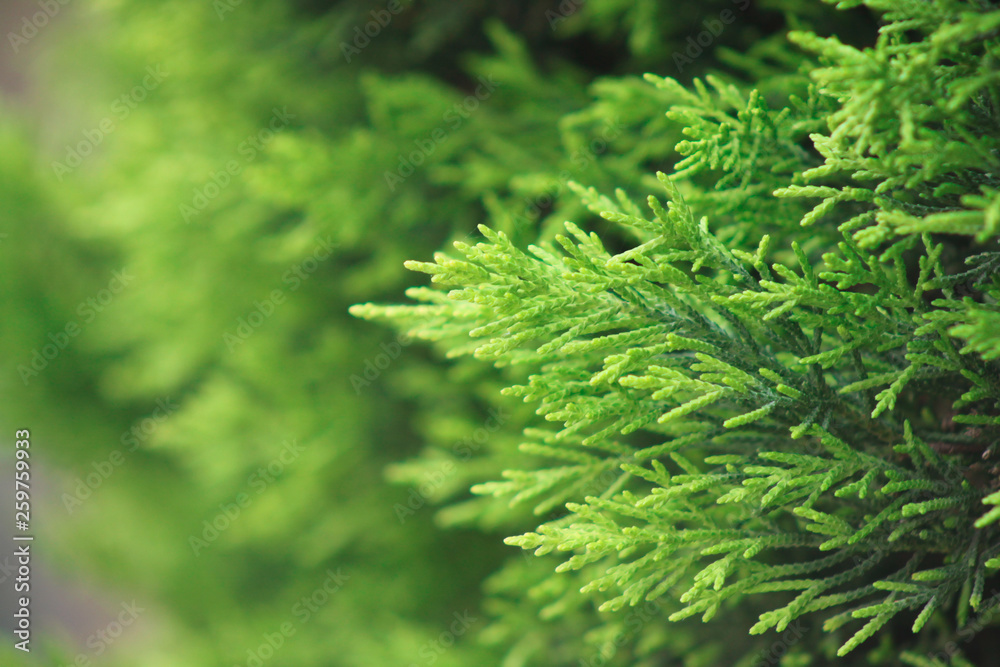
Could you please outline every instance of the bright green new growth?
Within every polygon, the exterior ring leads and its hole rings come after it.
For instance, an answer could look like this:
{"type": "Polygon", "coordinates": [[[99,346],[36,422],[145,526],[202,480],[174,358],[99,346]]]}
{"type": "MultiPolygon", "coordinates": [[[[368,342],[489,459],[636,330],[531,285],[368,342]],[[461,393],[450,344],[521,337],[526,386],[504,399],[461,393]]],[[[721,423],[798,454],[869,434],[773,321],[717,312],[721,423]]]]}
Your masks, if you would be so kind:
{"type": "MultiPolygon", "coordinates": [[[[357,316],[389,320],[404,330],[528,377],[505,392],[529,402],[552,427],[530,430],[521,451],[535,456],[536,468],[503,471],[503,480],[478,485],[474,492],[532,506],[544,523],[507,543],[563,558],[558,572],[580,571],[584,592],[599,592],[606,611],[668,598],[673,621],[699,614],[705,622],[754,597],[764,607],[749,632],[783,631],[798,618],[824,625],[844,656],[893,622],[926,637],[897,640],[900,647],[926,651],[975,618],[989,619],[999,604],[989,589],[1000,560],[997,430],[1000,420],[1000,256],[995,245],[1000,232],[1000,12],[987,2],[869,0],[885,21],[874,48],[860,49],[803,31],[788,38],[809,55],[797,73],[773,65],[793,61],[791,47],[735,61],[760,77],[754,89],[711,76],[687,89],[671,79],[646,76],[671,102],[667,116],[685,127],[672,174],[624,184],[610,196],[574,183],[573,189],[590,211],[619,227],[600,236],[567,221],[567,234],[521,249],[506,234],[481,226],[486,241],[407,267],[430,274],[435,286],[407,292],[421,306],[355,306],[357,316]],[[551,517],[563,505],[571,514],[551,517]]],[[[912,664],[937,664],[913,652],[903,656],[912,664]]]]}

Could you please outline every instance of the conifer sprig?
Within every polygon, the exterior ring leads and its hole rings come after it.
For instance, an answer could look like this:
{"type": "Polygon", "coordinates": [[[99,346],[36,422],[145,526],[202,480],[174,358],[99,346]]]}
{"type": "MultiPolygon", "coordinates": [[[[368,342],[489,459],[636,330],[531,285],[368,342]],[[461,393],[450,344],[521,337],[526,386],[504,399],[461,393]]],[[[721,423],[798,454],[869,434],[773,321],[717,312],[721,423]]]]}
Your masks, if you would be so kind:
{"type": "Polygon", "coordinates": [[[635,182],[609,195],[574,184],[584,206],[619,229],[602,237],[566,222],[566,234],[520,249],[504,233],[482,226],[484,241],[409,267],[430,274],[435,287],[410,291],[419,306],[355,306],[361,317],[383,319],[428,339],[447,340],[450,353],[521,369],[528,381],[507,388],[555,427],[533,432],[521,449],[540,462],[473,488],[545,516],[564,504],[570,513],[507,541],[537,554],[567,554],[559,570],[588,572],[584,592],[600,592],[609,611],[681,591],[672,621],[698,614],[707,621],[744,598],[782,591],[787,602],[762,613],[749,632],[782,631],[799,617],[822,613],[828,632],[849,628],[838,653],[844,656],[899,617],[919,634],[933,617],[948,614],[957,627],[996,605],[983,594],[1000,561],[1000,468],[994,455],[1000,416],[1000,259],[995,247],[1000,227],[1000,142],[999,11],[987,3],[869,1],[886,19],[875,47],[863,50],[803,31],[789,37],[823,64],[804,76],[792,76],[770,89],[749,90],[716,76],[694,81],[691,91],[672,79],[646,78],[677,101],[667,116],[685,126],[673,174],[656,173],[660,192],[639,205],[635,182]],[[620,472],[613,483],[595,494],[593,481],[620,472]]]}

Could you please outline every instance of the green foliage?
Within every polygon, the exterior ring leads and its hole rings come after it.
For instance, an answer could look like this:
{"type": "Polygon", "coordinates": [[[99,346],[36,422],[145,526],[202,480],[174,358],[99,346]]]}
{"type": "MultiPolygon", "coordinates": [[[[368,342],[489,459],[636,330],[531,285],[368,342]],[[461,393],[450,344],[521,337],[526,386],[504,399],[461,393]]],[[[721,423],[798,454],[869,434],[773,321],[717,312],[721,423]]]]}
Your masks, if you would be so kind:
{"type": "MultiPolygon", "coordinates": [[[[435,532],[431,510],[400,514],[413,493],[466,451],[458,448],[489,421],[500,379],[470,363],[443,370],[411,347],[374,381],[363,374],[394,340],[346,313],[356,300],[400,298],[407,278],[398,268],[409,254],[428,254],[447,240],[468,238],[487,213],[513,237],[530,241],[586,209],[561,193],[570,177],[605,187],[629,178],[638,162],[661,160],[678,140],[659,113],[667,98],[635,77],[642,63],[662,58],[703,16],[695,7],[676,17],[650,3],[638,14],[619,1],[591,0],[553,31],[538,3],[411,2],[348,63],[342,49],[371,18],[372,3],[127,1],[76,3],[32,42],[40,98],[17,130],[2,129],[0,163],[5,191],[1,317],[7,430],[28,426],[54,489],[39,536],[46,563],[67,577],[93,579],[150,607],[152,635],[117,644],[101,664],[236,664],[291,617],[293,606],[339,568],[351,579],[301,626],[273,659],[283,665],[495,664],[523,637],[545,648],[537,629],[512,638],[480,621],[447,653],[432,648],[458,611],[483,619],[478,586],[509,551],[495,535],[435,532]],[[87,326],[35,376],[21,370],[69,321],[87,326]],[[135,278],[96,316],[83,322],[79,308],[122,269],[135,278]],[[159,65],[166,77],[123,117],[112,104],[159,65]],[[291,440],[304,450],[259,496],[253,483],[291,440]],[[107,119],[115,124],[80,165],[66,171],[67,150],[107,119]],[[448,133],[400,183],[388,177],[439,129],[448,133]],[[125,462],[82,499],[80,481],[116,452],[125,462]],[[254,501],[211,542],[205,528],[248,492],[254,501]],[[448,115],[473,94],[480,78],[497,81],[496,91],[465,116],[448,115]],[[259,149],[245,146],[275,119],[275,108],[291,115],[259,149]],[[129,440],[165,400],[171,411],[140,438],[129,440]],[[268,317],[247,336],[239,323],[265,311],[268,317]],[[221,186],[219,176],[234,159],[240,170],[221,186]],[[425,449],[420,462],[390,465],[425,449]],[[600,63],[578,55],[599,48],[600,63]],[[596,78],[620,70],[627,78],[596,78]]],[[[529,465],[530,458],[513,451],[530,409],[504,404],[502,428],[474,447],[477,457],[426,495],[428,501],[453,501],[440,522],[508,531],[524,519],[465,491],[495,470],[529,465]]],[[[32,656],[43,664],[71,664],[78,653],[60,637],[47,637],[32,656]]],[[[564,632],[563,662],[576,662],[580,638],[564,632]]],[[[500,575],[489,585],[499,591],[522,585],[500,575]]],[[[528,580],[546,571],[524,560],[528,580]]],[[[516,600],[521,619],[533,612],[516,600]]],[[[579,627],[593,623],[584,608],[579,627]]]]}
{"type": "MultiPolygon", "coordinates": [[[[55,568],[72,576],[82,569],[151,605],[155,633],[116,647],[103,664],[240,664],[334,568],[351,577],[273,658],[282,665],[717,665],[992,664],[1000,559],[997,436],[1000,378],[998,10],[986,0],[622,2],[409,2],[356,53],[344,47],[372,17],[372,3],[315,1],[241,3],[118,0],[76,4],[37,41],[53,40],[37,64],[45,112],[0,126],[2,314],[7,430],[28,426],[57,492],[38,536],[55,568]],[[71,174],[52,168],[154,65],[168,74],[71,174]],[[122,268],[133,281],[35,376],[20,370],[122,268]],[[192,541],[272,463],[291,439],[304,449],[228,527],[203,547],[192,541]],[[416,305],[353,307],[354,315],[383,320],[430,343],[430,352],[347,315],[350,303],[401,299],[405,257],[426,258],[408,265],[432,278],[407,292],[416,305]],[[82,501],[72,502],[80,479],[118,450],[126,463],[82,501]],[[445,652],[431,648],[463,609],[479,620],[445,652]],[[274,121],[276,107],[292,114],[252,156],[243,143],[274,121]],[[128,437],[165,399],[172,408],[131,450],[128,437]],[[724,27],[691,63],[679,58],[709,26],[724,27]],[[484,80],[497,84],[469,113],[456,114],[484,80]],[[395,358],[373,378],[367,367],[389,349],[395,358]],[[240,171],[207,197],[231,159],[240,171]],[[242,324],[254,313],[268,313],[246,336],[242,324]]],[[[42,664],[70,664],[76,652],[47,636],[35,654],[42,664]]]]}
{"type": "MultiPolygon", "coordinates": [[[[485,238],[406,266],[430,275],[432,286],[408,290],[416,306],[354,306],[355,316],[388,321],[458,357],[470,356],[497,367],[509,385],[503,393],[532,405],[537,415],[511,457],[529,457],[526,466],[499,468],[472,491],[493,501],[481,513],[509,512],[529,529],[506,541],[559,564],[553,576],[528,575],[525,564],[508,565],[498,597],[531,579],[542,619],[564,618],[557,631],[571,635],[590,625],[614,637],[629,608],[656,602],[673,622],[696,615],[718,624],[742,624],[753,635],[821,622],[825,635],[814,633],[786,659],[807,664],[865,649],[870,664],[895,664],[904,649],[910,664],[962,664],[991,655],[977,629],[960,647],[952,639],[993,620],[1000,551],[997,435],[1000,424],[1000,280],[997,271],[1000,80],[997,72],[999,11],[987,2],[868,2],[883,22],[874,45],[862,48],[805,29],[788,33],[788,45],[765,44],[732,62],[753,80],[715,74],[684,84],[649,74],[646,93],[630,80],[602,82],[590,113],[616,114],[656,106],[687,135],[672,154],[658,146],[660,161],[639,158],[637,144],[624,144],[614,186],[578,178],[574,197],[599,219],[585,225],[566,221],[564,235],[512,233],[503,215],[479,230],[485,238]],[[587,600],[609,613],[586,619],[587,600]],[[528,508],[539,518],[527,523],[518,508],[528,508]],[[943,663],[932,655],[950,645],[943,663]]],[[[627,643],[642,656],[686,656],[691,664],[755,664],[753,643],[701,656],[673,634],[652,623],[627,643]]],[[[517,664],[545,664],[543,647],[522,642],[517,664]]],[[[501,605],[495,633],[511,637],[515,611],[501,605]]],[[[657,134],[677,132],[631,116],[635,124],[657,134]]]]}

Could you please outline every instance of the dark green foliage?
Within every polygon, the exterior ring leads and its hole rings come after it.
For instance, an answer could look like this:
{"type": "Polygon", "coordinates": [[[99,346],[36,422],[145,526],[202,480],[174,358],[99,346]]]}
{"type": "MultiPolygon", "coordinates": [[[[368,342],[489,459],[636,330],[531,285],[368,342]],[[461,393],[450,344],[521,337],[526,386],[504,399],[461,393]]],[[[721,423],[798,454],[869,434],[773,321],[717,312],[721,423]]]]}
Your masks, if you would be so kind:
{"type": "MultiPolygon", "coordinates": [[[[433,286],[407,292],[420,306],[355,306],[357,316],[385,320],[450,352],[492,363],[509,381],[505,394],[528,402],[542,419],[531,422],[511,460],[472,491],[503,503],[529,532],[506,541],[558,562],[557,574],[541,577],[515,558],[496,582],[504,596],[535,581],[529,596],[545,602],[542,618],[563,617],[548,633],[575,633],[593,623],[596,644],[618,634],[629,610],[654,602],[672,622],[698,615],[720,636],[737,626],[753,635],[823,625],[786,648],[788,664],[815,664],[859,650],[871,664],[942,664],[988,664],[995,648],[982,630],[994,617],[1000,552],[996,436],[1000,425],[1000,280],[997,268],[1000,81],[997,71],[999,12],[986,2],[872,2],[865,3],[883,21],[875,44],[862,49],[803,29],[728,60],[754,80],[714,75],[685,84],[650,74],[646,92],[629,79],[601,82],[589,114],[633,113],[631,136],[664,112],[684,133],[674,166],[653,178],[635,143],[602,160],[615,177],[611,185],[580,178],[575,199],[604,221],[566,222],[566,234],[526,240],[499,214],[481,242],[458,242],[453,251],[407,266],[431,275],[433,286]],[[607,612],[586,621],[587,600],[607,612]],[[525,524],[520,507],[530,508],[540,518],[525,524]]],[[[692,646],[658,619],[629,636],[619,664],[712,664],[760,664],[762,644],[692,646]]],[[[515,610],[498,602],[498,634],[512,640],[518,622],[515,610]]],[[[567,664],[558,643],[542,664],[567,664]]],[[[483,515],[496,516],[502,506],[484,505],[483,515]]],[[[677,131],[657,128],[652,141],[677,131]]],[[[544,651],[521,642],[521,653],[544,651]]]]}

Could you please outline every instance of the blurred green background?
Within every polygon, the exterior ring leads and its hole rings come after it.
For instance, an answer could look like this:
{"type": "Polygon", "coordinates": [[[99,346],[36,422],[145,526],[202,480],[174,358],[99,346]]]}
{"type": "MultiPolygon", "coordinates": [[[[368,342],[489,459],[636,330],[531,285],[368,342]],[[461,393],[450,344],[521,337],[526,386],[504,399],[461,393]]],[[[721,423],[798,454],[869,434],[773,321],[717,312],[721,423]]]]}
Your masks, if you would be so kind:
{"type": "MultiPolygon", "coordinates": [[[[520,243],[534,241],[585,210],[566,190],[570,179],[608,191],[619,185],[643,190],[648,173],[671,165],[680,132],[663,118],[671,100],[640,80],[645,71],[687,80],[745,52],[765,54],[787,26],[786,5],[830,23],[819,3],[633,0],[353,2],[244,0],[42,0],[4,3],[0,137],[0,328],[4,507],[12,507],[13,430],[27,427],[32,433],[33,635],[30,655],[13,650],[9,631],[0,651],[4,665],[578,665],[598,612],[566,591],[521,595],[553,567],[502,544],[502,537],[535,524],[467,493],[471,484],[494,478],[516,456],[517,435],[533,418],[530,408],[501,399],[502,372],[445,360],[432,349],[350,317],[353,303],[400,301],[415,278],[401,266],[406,258],[426,259],[452,241],[476,239],[476,225],[489,221],[520,243]],[[676,59],[709,16],[733,8],[739,17],[688,67],[676,59]],[[440,464],[405,462],[430,449],[440,464]]],[[[7,628],[13,580],[1,562],[7,628]]]]}

